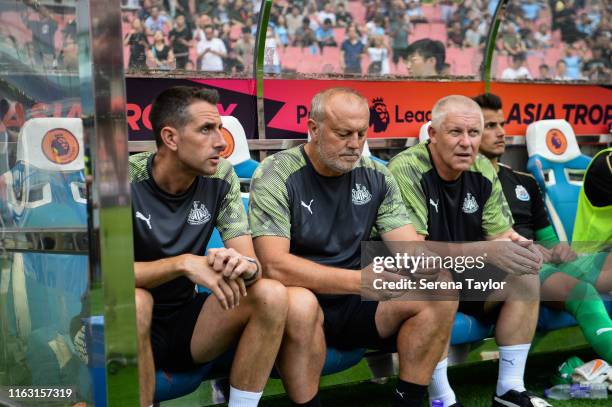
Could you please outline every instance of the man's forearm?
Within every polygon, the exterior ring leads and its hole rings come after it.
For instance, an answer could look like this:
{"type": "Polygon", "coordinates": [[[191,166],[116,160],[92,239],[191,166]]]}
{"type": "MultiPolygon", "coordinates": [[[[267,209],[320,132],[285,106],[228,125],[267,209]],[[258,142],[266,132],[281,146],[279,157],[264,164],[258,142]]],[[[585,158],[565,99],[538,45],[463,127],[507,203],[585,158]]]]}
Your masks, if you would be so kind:
{"type": "Polygon", "coordinates": [[[184,275],[183,260],[183,256],[177,256],[148,262],[134,262],[135,286],[141,288],[153,288],[184,275]]]}
{"type": "Polygon", "coordinates": [[[316,293],[325,294],[359,294],[361,287],[361,276],[359,270],[352,270],[332,267],[321,265],[309,260],[290,254],[285,254],[271,262],[263,262],[264,266],[264,276],[278,280],[287,286],[295,286],[307,288],[316,293]]]}

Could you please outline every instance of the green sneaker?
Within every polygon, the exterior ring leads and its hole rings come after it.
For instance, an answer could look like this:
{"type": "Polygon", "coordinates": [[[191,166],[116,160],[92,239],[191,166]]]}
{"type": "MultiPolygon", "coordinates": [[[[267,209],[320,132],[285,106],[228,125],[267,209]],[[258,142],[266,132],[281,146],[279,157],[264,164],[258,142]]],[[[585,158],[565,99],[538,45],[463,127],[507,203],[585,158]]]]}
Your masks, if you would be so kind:
{"type": "Polygon", "coordinates": [[[571,376],[575,368],[580,366],[585,363],[579,358],[575,356],[569,358],[558,367],[557,373],[553,376],[551,380],[553,384],[571,384],[572,380],[571,376]]]}

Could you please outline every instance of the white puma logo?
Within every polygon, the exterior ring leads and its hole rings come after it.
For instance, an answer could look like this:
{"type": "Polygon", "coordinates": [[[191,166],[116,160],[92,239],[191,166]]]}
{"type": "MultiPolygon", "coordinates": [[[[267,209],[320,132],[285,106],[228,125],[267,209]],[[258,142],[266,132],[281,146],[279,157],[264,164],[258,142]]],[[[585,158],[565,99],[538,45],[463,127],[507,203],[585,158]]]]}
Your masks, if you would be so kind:
{"type": "Polygon", "coordinates": [[[311,199],[309,204],[307,205],[303,202],[305,201],[301,201],[301,205],[307,209],[310,213],[312,215],[313,213],[311,209],[311,206],[314,200],[315,199],[311,199]]]}
{"type": "Polygon", "coordinates": [[[438,199],[435,203],[430,197],[429,202],[430,204],[435,207],[436,211],[436,213],[440,212],[438,210],[439,201],[438,199]]]}
{"type": "Polygon", "coordinates": [[[150,221],[151,220],[151,216],[150,213],[148,218],[146,218],[141,212],[137,211],[136,212],[136,218],[140,219],[146,222],[150,230],[152,229],[150,221]]]}
{"type": "Polygon", "coordinates": [[[405,392],[401,392],[397,389],[395,389],[395,391],[403,400],[405,392]]]}
{"type": "Polygon", "coordinates": [[[612,331],[612,328],[601,328],[596,331],[596,336],[598,336],[606,332],[611,331],[612,331]]]}

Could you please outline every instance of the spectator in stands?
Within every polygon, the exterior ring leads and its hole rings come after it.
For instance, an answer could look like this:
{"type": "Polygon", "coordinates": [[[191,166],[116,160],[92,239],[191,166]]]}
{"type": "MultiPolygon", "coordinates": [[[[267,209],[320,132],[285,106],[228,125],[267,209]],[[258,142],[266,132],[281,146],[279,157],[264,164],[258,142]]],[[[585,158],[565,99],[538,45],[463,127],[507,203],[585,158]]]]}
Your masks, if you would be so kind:
{"type": "Polygon", "coordinates": [[[302,24],[303,20],[303,16],[300,12],[299,7],[293,6],[289,15],[286,16],[287,29],[289,37],[292,43],[295,38],[296,32],[302,24]]]}
{"type": "Polygon", "coordinates": [[[597,29],[599,23],[596,21],[592,21],[589,16],[586,12],[581,12],[579,18],[576,22],[576,29],[580,35],[581,38],[585,38],[593,36],[597,29]]]}
{"type": "Polygon", "coordinates": [[[447,35],[448,41],[446,46],[451,47],[461,48],[464,43],[464,31],[461,26],[460,22],[456,21],[452,25],[447,31],[447,35]]]}
{"type": "Polygon", "coordinates": [[[542,64],[540,65],[539,66],[539,78],[544,80],[548,80],[552,79],[551,71],[549,66],[546,64],[542,64]]]}
{"type": "Polygon", "coordinates": [[[526,20],[533,21],[537,20],[539,17],[541,6],[536,0],[523,0],[520,6],[522,11],[522,15],[526,20]]]}
{"type": "Polygon", "coordinates": [[[532,55],[536,52],[535,51],[539,46],[539,42],[535,39],[535,35],[534,32],[530,29],[528,28],[523,31],[523,34],[522,39],[526,49],[527,55],[532,55]]]}
{"type": "Polygon", "coordinates": [[[216,0],[212,13],[213,22],[217,25],[223,25],[230,22],[230,16],[229,9],[227,4],[227,0],[216,0]]]}
{"type": "Polygon", "coordinates": [[[335,14],[336,18],[336,27],[347,27],[352,23],[353,19],[352,15],[346,9],[345,3],[337,3],[336,8],[335,14]]]}
{"type": "Polygon", "coordinates": [[[55,46],[55,36],[58,26],[57,22],[53,18],[47,7],[40,7],[38,12],[33,13],[27,12],[22,13],[21,17],[24,24],[32,32],[32,43],[34,55],[34,61],[37,66],[41,65],[45,68],[51,68],[55,60],[56,53],[55,46]]]}
{"type": "MultiPolygon", "coordinates": [[[[253,67],[254,49],[255,43],[249,27],[244,26],[241,32],[241,36],[238,40],[234,46],[236,57],[242,66],[242,71],[244,71],[248,74],[252,73],[253,67]]],[[[238,71],[241,71],[239,68],[238,71]]]]}
{"type": "Polygon", "coordinates": [[[389,62],[389,49],[384,40],[384,36],[377,36],[373,38],[372,46],[368,47],[367,51],[370,61],[368,68],[368,75],[387,75],[390,73],[389,62]]]}
{"type": "Polygon", "coordinates": [[[193,34],[186,25],[185,16],[178,14],[175,18],[175,27],[169,32],[169,40],[172,45],[173,52],[176,60],[176,69],[185,69],[185,65],[189,57],[189,50],[192,44],[193,34]]]}
{"type": "Polygon", "coordinates": [[[611,82],[612,76],[612,65],[610,59],[603,58],[603,50],[600,48],[592,48],[592,59],[583,64],[583,76],[591,81],[602,82],[607,83],[611,82]]]}
{"type": "Polygon", "coordinates": [[[264,58],[264,73],[269,73],[280,74],[281,72],[280,58],[279,57],[277,48],[278,48],[279,41],[272,27],[268,26],[266,33],[265,45],[264,58]]]}
{"type": "Polygon", "coordinates": [[[124,38],[124,45],[129,46],[130,54],[128,67],[131,69],[147,69],[146,60],[146,53],[149,48],[147,37],[144,32],[144,28],[140,19],[136,18],[132,22],[132,30],[126,34],[124,38]]]}
{"type": "Polygon", "coordinates": [[[534,37],[537,42],[537,48],[551,48],[551,36],[549,28],[546,23],[543,23],[538,26],[538,29],[534,35],[534,37]]]}
{"type": "Polygon", "coordinates": [[[555,5],[555,12],[553,15],[553,29],[561,29],[561,37],[562,41],[568,44],[573,44],[578,39],[579,35],[578,31],[576,29],[576,25],[575,21],[577,13],[574,0],[558,0],[555,5]]]}
{"type": "Polygon", "coordinates": [[[316,53],[316,48],[313,48],[317,42],[317,38],[315,34],[310,25],[310,19],[307,17],[303,17],[302,24],[296,31],[293,45],[303,48],[309,48],[313,54],[316,53]]]}
{"type": "Polygon", "coordinates": [[[450,21],[456,7],[455,4],[456,3],[452,0],[440,0],[438,3],[440,7],[440,17],[443,23],[447,24],[450,21]]]}
{"type": "Polygon", "coordinates": [[[427,23],[427,19],[424,15],[420,6],[419,2],[416,0],[410,0],[406,5],[407,9],[406,10],[406,15],[412,24],[423,23],[427,23]]]}
{"type": "Polygon", "coordinates": [[[285,47],[289,45],[289,37],[288,30],[286,25],[286,21],[283,15],[280,15],[274,28],[274,31],[279,41],[279,44],[285,47]]]}
{"type": "Polygon", "coordinates": [[[326,2],[323,6],[322,10],[317,13],[317,21],[319,25],[325,25],[326,20],[330,20],[332,27],[336,25],[336,16],[331,2],[326,2]]]}
{"type": "Polygon", "coordinates": [[[465,36],[463,44],[464,47],[473,48],[478,48],[485,45],[482,43],[483,37],[481,34],[479,26],[481,25],[479,19],[474,19],[470,24],[469,28],[465,32],[465,36]]]}
{"type": "Polygon", "coordinates": [[[151,9],[151,14],[145,21],[145,33],[148,35],[153,35],[155,32],[160,31],[163,33],[168,31],[170,28],[170,19],[165,15],[161,14],[158,6],[153,6],[151,9]]]}
{"type": "Polygon", "coordinates": [[[152,61],[154,69],[168,70],[174,67],[174,55],[172,50],[166,43],[164,35],[161,31],[155,31],[153,38],[153,43],[150,49],[150,57],[152,61]]]}
{"type": "Polygon", "coordinates": [[[408,75],[418,77],[437,76],[445,69],[445,47],[440,41],[428,39],[420,39],[409,45],[405,62],[408,71],[408,75]]]}
{"type": "Polygon", "coordinates": [[[356,26],[353,24],[347,28],[347,37],[341,45],[340,56],[340,67],[345,74],[362,74],[361,61],[365,47],[358,36],[356,26]]]}
{"type": "Polygon", "coordinates": [[[526,50],[525,46],[520,36],[516,30],[514,25],[510,23],[505,25],[505,31],[502,37],[503,50],[509,55],[513,56],[524,53],[526,50]]]}
{"type": "MultiPolygon", "coordinates": [[[[191,20],[191,16],[193,16],[195,12],[193,5],[190,0],[172,0],[172,1],[175,5],[175,15],[181,15],[186,16],[187,19],[191,20]]],[[[178,64],[178,58],[177,60],[177,66],[178,64]]]]}
{"type": "Polygon", "coordinates": [[[153,6],[152,0],[142,0],[142,6],[139,11],[138,9],[137,16],[141,21],[146,21],[146,20],[151,14],[151,9],[153,6]]]}
{"type": "Polygon", "coordinates": [[[581,75],[581,71],[582,59],[583,50],[578,48],[573,44],[571,44],[566,47],[565,55],[566,54],[563,58],[567,68],[566,75],[570,78],[574,80],[582,79],[581,75]]]}
{"type": "Polygon", "coordinates": [[[317,29],[316,34],[316,38],[322,55],[324,47],[328,46],[329,47],[337,47],[337,44],[335,40],[334,31],[331,19],[325,19],[322,26],[317,29]]]}
{"type": "Polygon", "coordinates": [[[411,25],[404,13],[398,13],[389,25],[389,36],[392,41],[392,54],[393,62],[396,67],[396,69],[400,59],[405,59],[407,55],[408,41],[408,36],[411,30],[411,25]]]}
{"type": "Polygon", "coordinates": [[[555,70],[556,70],[554,79],[556,80],[560,80],[564,81],[568,80],[572,80],[572,78],[567,75],[567,66],[564,60],[562,59],[561,59],[556,62],[555,66],[555,70]]]}
{"type": "Polygon", "coordinates": [[[385,18],[381,15],[377,15],[373,20],[366,22],[367,33],[367,37],[372,38],[378,36],[382,36],[386,34],[385,26],[385,18]]]}
{"type": "Polygon", "coordinates": [[[197,54],[201,61],[200,68],[202,71],[215,72],[220,72],[224,70],[223,60],[227,55],[227,50],[223,42],[220,38],[214,36],[213,26],[209,25],[204,28],[204,37],[197,43],[197,54]]]}
{"type": "Polygon", "coordinates": [[[524,66],[526,58],[524,53],[520,53],[511,56],[511,66],[507,67],[502,73],[501,79],[512,80],[518,80],[533,79],[527,67],[524,66]]]}

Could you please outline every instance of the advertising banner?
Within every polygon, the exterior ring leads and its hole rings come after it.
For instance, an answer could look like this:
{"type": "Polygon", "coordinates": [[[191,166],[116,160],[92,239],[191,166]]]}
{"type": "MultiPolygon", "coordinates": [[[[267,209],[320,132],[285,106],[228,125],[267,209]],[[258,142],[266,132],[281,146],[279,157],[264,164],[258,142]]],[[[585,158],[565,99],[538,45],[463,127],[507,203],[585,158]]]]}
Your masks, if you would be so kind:
{"type": "MultiPolygon", "coordinates": [[[[484,82],[389,82],[330,80],[299,80],[267,79],[264,85],[266,121],[266,137],[271,139],[306,138],[308,114],[312,97],[318,92],[327,88],[339,86],[351,87],[359,91],[368,99],[370,106],[370,138],[405,137],[417,137],[421,126],[430,119],[431,109],[437,100],[450,94],[459,94],[471,97],[484,92],[484,82]]],[[[524,135],[528,125],[534,121],[546,119],[566,119],[572,126],[576,134],[606,134],[612,118],[612,90],[602,86],[561,85],[557,84],[505,84],[493,83],[490,91],[502,98],[506,120],[506,131],[508,135],[524,135]]]]}

